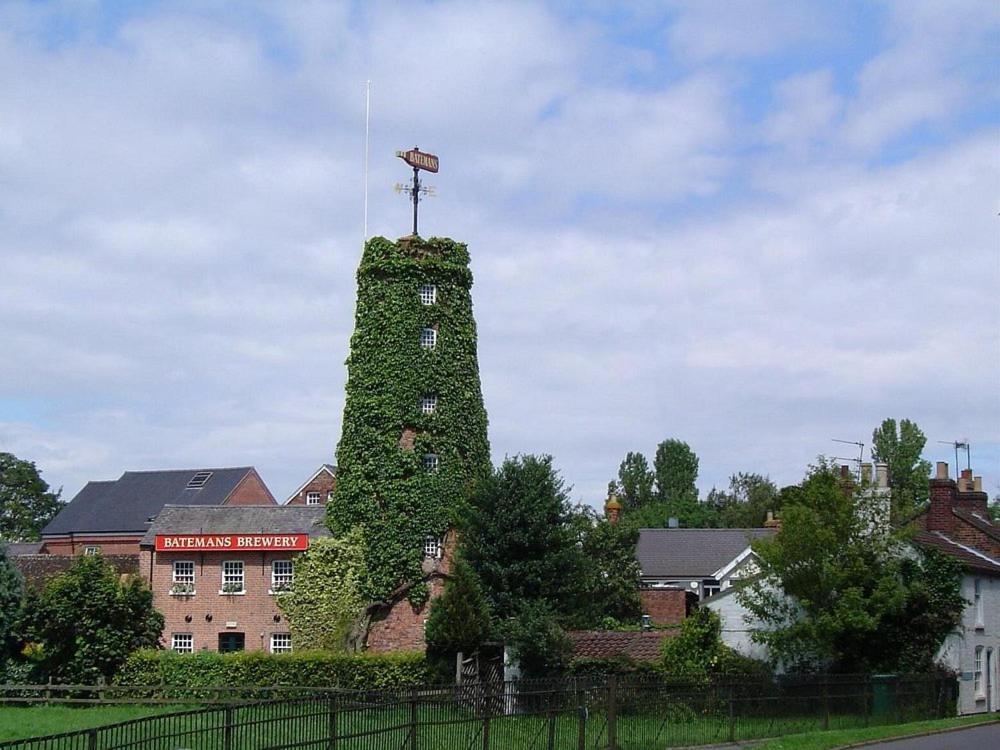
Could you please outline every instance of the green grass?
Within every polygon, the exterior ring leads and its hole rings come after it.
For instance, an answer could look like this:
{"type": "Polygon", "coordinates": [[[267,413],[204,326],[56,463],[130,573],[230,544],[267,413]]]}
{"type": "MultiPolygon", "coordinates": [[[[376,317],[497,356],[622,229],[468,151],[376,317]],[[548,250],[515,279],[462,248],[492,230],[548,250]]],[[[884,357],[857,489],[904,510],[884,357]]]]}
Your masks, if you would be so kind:
{"type": "Polygon", "coordinates": [[[861,742],[904,737],[931,731],[993,722],[997,720],[993,715],[957,717],[939,720],[914,722],[903,724],[844,730],[812,732],[790,735],[769,741],[757,746],[756,750],[829,750],[861,742]]]}
{"type": "Polygon", "coordinates": [[[142,706],[138,705],[90,706],[49,705],[19,706],[1,705],[0,710],[0,741],[73,731],[124,721],[154,714],[175,711],[184,708],[176,706],[142,706]]]}

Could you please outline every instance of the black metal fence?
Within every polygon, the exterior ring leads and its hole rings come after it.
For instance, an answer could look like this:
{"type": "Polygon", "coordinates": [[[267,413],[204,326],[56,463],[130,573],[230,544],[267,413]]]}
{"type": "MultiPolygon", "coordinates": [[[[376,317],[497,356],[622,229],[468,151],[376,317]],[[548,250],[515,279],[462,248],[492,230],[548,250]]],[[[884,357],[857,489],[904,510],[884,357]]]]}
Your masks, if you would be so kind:
{"type": "Polygon", "coordinates": [[[768,737],[813,730],[886,724],[955,715],[956,681],[935,676],[816,677],[788,676],[773,680],[725,679],[704,684],[611,678],[606,681],[581,681],[496,683],[369,693],[317,690],[299,697],[223,704],[192,710],[161,714],[82,731],[2,743],[0,748],[31,750],[361,750],[643,750],[768,737]]]}

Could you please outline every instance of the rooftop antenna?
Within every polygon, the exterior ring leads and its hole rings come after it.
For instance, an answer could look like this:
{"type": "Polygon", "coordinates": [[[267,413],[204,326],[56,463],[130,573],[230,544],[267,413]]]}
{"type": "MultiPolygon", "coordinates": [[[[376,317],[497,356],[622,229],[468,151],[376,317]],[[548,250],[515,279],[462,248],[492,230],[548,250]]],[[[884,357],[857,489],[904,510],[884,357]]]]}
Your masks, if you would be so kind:
{"type": "Polygon", "coordinates": [[[435,188],[431,186],[424,186],[419,177],[420,169],[437,174],[439,167],[439,160],[436,155],[420,151],[416,145],[413,149],[406,151],[397,151],[395,155],[405,161],[413,170],[413,177],[408,184],[395,183],[394,189],[398,194],[407,193],[411,199],[413,207],[413,223],[412,232],[413,236],[418,236],[418,205],[423,196],[433,197],[435,193],[435,188]]]}
{"type": "Polygon", "coordinates": [[[852,458],[832,457],[838,460],[850,461],[857,464],[858,470],[858,480],[861,481],[862,477],[862,466],[865,443],[861,442],[832,438],[831,441],[839,443],[858,446],[859,448],[859,456],[856,460],[852,458]]]}
{"type": "Polygon", "coordinates": [[[959,463],[959,449],[965,449],[967,456],[967,469],[971,470],[971,457],[970,453],[971,447],[968,437],[962,440],[948,441],[936,441],[941,444],[952,445],[955,451],[955,462],[956,478],[959,478],[960,474],[959,463]]]}
{"type": "Polygon", "coordinates": [[[371,103],[371,95],[372,83],[370,79],[365,82],[365,128],[364,147],[363,170],[364,211],[363,230],[363,247],[366,242],[368,235],[368,185],[369,163],[369,138],[371,103]]]}

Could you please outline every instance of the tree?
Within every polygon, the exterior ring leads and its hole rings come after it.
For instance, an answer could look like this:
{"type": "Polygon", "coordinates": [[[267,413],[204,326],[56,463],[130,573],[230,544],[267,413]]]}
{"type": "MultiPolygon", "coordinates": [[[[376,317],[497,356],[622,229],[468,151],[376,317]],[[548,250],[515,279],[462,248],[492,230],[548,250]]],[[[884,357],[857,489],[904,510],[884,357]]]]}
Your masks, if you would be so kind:
{"type": "Polygon", "coordinates": [[[781,531],[772,538],[755,541],[753,546],[760,560],[761,575],[736,594],[757,622],[753,638],[767,645],[774,659],[790,669],[810,670],[825,669],[843,672],[893,671],[931,662],[938,646],[957,623],[963,609],[957,578],[946,563],[926,558],[914,562],[900,553],[904,538],[878,526],[880,511],[868,486],[845,485],[833,468],[823,463],[811,470],[796,492],[785,492],[781,531]]]}
{"type": "Polygon", "coordinates": [[[618,472],[618,482],[612,482],[610,488],[619,498],[625,511],[636,509],[648,505],[653,497],[653,486],[655,479],[647,460],[641,453],[629,452],[620,465],[618,472]]]}
{"type": "Polygon", "coordinates": [[[676,439],[666,439],[658,445],[654,460],[654,468],[657,499],[661,502],[676,504],[697,501],[698,491],[695,483],[698,475],[698,459],[687,443],[676,439]]]}
{"type": "Polygon", "coordinates": [[[524,676],[530,678],[542,678],[561,673],[568,665],[572,651],[572,645],[560,622],[560,618],[549,602],[542,600],[522,602],[515,617],[505,624],[504,631],[505,641],[524,676]]]}
{"type": "Polygon", "coordinates": [[[23,593],[23,580],[21,574],[11,563],[7,557],[5,548],[0,544],[0,665],[13,655],[17,641],[16,636],[16,629],[23,593]]]}
{"type": "Polygon", "coordinates": [[[731,476],[728,491],[713,489],[706,500],[706,504],[718,514],[720,526],[724,528],[754,528],[762,526],[766,520],[768,511],[777,511],[781,505],[781,499],[777,488],[769,478],[758,474],[741,472],[731,476]]]}
{"type": "Polygon", "coordinates": [[[551,456],[524,455],[505,459],[501,465],[477,484],[472,500],[472,511],[467,516],[460,535],[461,555],[478,575],[495,619],[498,623],[519,611],[525,602],[546,600],[557,615],[570,615],[580,604],[578,596],[582,590],[584,564],[572,520],[573,512],[562,480],[553,466],[551,456]]]}
{"type": "Polygon", "coordinates": [[[916,424],[906,419],[900,420],[898,427],[895,419],[887,418],[873,432],[872,456],[875,461],[887,463],[889,468],[889,482],[892,492],[892,500],[895,517],[906,517],[920,504],[928,499],[928,478],[931,468],[930,462],[920,458],[927,438],[916,424]]]}
{"type": "Polygon", "coordinates": [[[378,236],[367,241],[359,269],[355,330],[351,340],[342,435],[337,450],[338,482],[328,509],[328,524],[337,537],[359,528],[364,542],[365,570],[361,591],[369,602],[386,601],[400,585],[408,585],[411,604],[421,605],[428,595],[422,567],[424,541],[429,536],[442,537],[462,515],[474,480],[490,469],[486,414],[481,392],[471,294],[472,277],[467,246],[444,238],[404,238],[395,243],[378,236]]]}
{"type": "Polygon", "coordinates": [[[586,593],[579,601],[580,607],[574,618],[574,626],[584,628],[596,627],[610,620],[620,623],[636,624],[641,614],[638,584],[641,570],[634,554],[639,535],[638,527],[627,521],[613,523],[597,516],[592,510],[580,509],[577,514],[579,529],[579,544],[584,564],[583,587],[586,593]]]}
{"type": "Polygon", "coordinates": [[[768,676],[769,671],[764,663],[743,656],[724,644],[721,639],[722,623],[719,614],[707,608],[699,608],[682,622],[679,633],[674,637],[665,639],[661,648],[662,652],[661,669],[668,677],[688,681],[707,681],[711,676],[721,674],[752,674],[758,677],[768,676]]]}
{"type": "Polygon", "coordinates": [[[290,590],[278,593],[276,603],[285,615],[298,650],[359,651],[362,633],[358,632],[357,626],[365,604],[360,588],[364,577],[364,547],[360,532],[355,530],[341,538],[320,538],[313,541],[309,549],[295,560],[294,584],[290,590]]]}
{"type": "Polygon", "coordinates": [[[455,563],[442,595],[433,601],[425,632],[429,655],[444,660],[458,653],[471,654],[490,638],[492,631],[490,610],[478,578],[469,564],[459,558],[455,563]]]}
{"type": "Polygon", "coordinates": [[[49,491],[49,486],[41,477],[34,463],[20,459],[10,453],[0,453],[0,540],[13,541],[38,540],[40,531],[58,512],[61,506],[59,502],[60,491],[53,493],[49,491]]]}
{"type": "Polygon", "coordinates": [[[164,622],[163,616],[153,609],[153,594],[142,580],[134,575],[121,582],[116,570],[99,555],[79,557],[68,571],[49,580],[40,594],[27,598],[24,617],[24,634],[42,675],[64,683],[93,684],[100,678],[110,679],[130,654],[137,649],[157,647],[164,622]]]}

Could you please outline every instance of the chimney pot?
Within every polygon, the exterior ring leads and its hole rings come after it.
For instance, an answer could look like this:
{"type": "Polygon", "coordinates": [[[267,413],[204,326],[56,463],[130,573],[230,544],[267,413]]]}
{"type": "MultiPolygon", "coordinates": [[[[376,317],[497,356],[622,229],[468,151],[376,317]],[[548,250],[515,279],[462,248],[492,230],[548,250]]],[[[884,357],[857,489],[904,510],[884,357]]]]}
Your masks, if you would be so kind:
{"type": "Polygon", "coordinates": [[[976,492],[982,492],[982,476],[975,476],[973,482],[973,490],[976,492]]]}
{"type": "Polygon", "coordinates": [[[842,479],[850,479],[850,471],[849,466],[845,465],[840,465],[840,475],[842,479]]]}
{"type": "Polygon", "coordinates": [[[889,487],[888,468],[888,463],[880,462],[875,465],[876,477],[876,484],[879,489],[886,489],[889,487]]]}
{"type": "Polygon", "coordinates": [[[936,479],[949,479],[948,466],[948,462],[937,462],[936,475],[936,479]]]}
{"type": "Polygon", "coordinates": [[[861,466],[862,481],[866,483],[871,482],[872,478],[872,468],[873,468],[871,463],[862,463],[861,466]]]}

